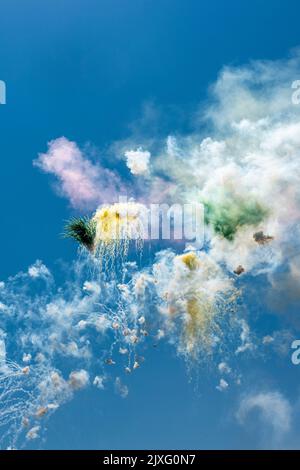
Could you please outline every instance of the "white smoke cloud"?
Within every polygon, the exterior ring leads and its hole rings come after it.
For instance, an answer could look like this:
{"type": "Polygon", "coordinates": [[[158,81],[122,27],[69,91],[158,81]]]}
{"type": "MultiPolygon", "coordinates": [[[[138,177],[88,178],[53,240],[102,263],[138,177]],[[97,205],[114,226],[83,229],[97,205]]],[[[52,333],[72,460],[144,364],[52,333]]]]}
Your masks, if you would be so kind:
{"type": "Polygon", "coordinates": [[[93,385],[102,390],[105,388],[104,383],[106,379],[105,378],[105,377],[97,375],[97,377],[96,375],[93,381],[93,385]]]}
{"type": "Polygon", "coordinates": [[[226,390],[227,388],[228,390],[229,385],[227,381],[225,379],[221,378],[219,384],[219,385],[215,388],[221,392],[226,390]]]}
{"type": "Polygon", "coordinates": [[[87,371],[82,369],[77,371],[72,371],[69,376],[69,383],[72,389],[76,390],[84,388],[89,384],[89,375],[87,371]]]}
{"type": "Polygon", "coordinates": [[[127,397],[129,392],[128,388],[122,381],[120,377],[117,377],[115,380],[115,389],[116,393],[122,397],[122,398],[126,398],[127,397]]]}
{"type": "Polygon", "coordinates": [[[29,430],[26,435],[26,438],[29,440],[33,440],[38,438],[39,436],[40,426],[35,426],[29,430]]]}
{"type": "MultiPolygon", "coordinates": [[[[177,188],[172,194],[173,201],[191,202],[197,200],[216,208],[215,217],[225,217],[231,222],[237,220],[231,240],[214,231],[213,219],[205,234],[210,242],[210,254],[219,263],[225,263],[229,270],[233,271],[240,265],[250,274],[271,273],[289,260],[292,251],[298,249],[300,213],[300,167],[299,163],[300,107],[292,104],[292,92],[291,85],[294,79],[300,75],[300,56],[297,51],[290,59],[279,61],[257,61],[243,67],[225,67],[211,89],[210,98],[202,116],[202,126],[209,121],[209,133],[202,132],[186,136],[169,136],[161,146],[161,150],[152,161],[152,176],[158,175],[177,188]],[[264,216],[245,224],[245,207],[257,204],[266,210],[264,216]],[[253,237],[254,233],[261,232],[274,238],[271,243],[258,244],[253,237]]],[[[220,230],[220,224],[218,219],[214,225],[220,230]]]]}
{"type": "Polygon", "coordinates": [[[231,369],[226,362],[222,362],[218,364],[218,369],[221,374],[230,374],[231,370],[231,369]]]}
{"type": "Polygon", "coordinates": [[[149,169],[149,163],[151,155],[149,151],[144,151],[141,149],[137,149],[139,150],[130,150],[125,152],[126,162],[128,167],[133,175],[146,175],[149,169]]]}
{"type": "Polygon", "coordinates": [[[50,272],[46,266],[39,260],[38,259],[35,263],[28,268],[28,273],[30,277],[35,278],[47,278],[51,276],[50,272]]]}
{"type": "MultiPolygon", "coordinates": [[[[9,278],[3,285],[0,291],[0,301],[5,300],[9,306],[0,319],[0,447],[5,442],[13,447],[25,439],[36,439],[43,434],[43,422],[63,404],[90,384],[90,377],[94,377],[93,384],[101,389],[105,380],[112,380],[101,373],[103,368],[118,363],[124,371],[136,358],[136,350],[146,337],[142,332],[141,316],[136,315],[134,297],[123,299],[121,290],[118,296],[118,281],[114,279],[104,279],[98,261],[83,255],[63,272],[64,283],[58,287],[48,268],[39,261],[35,263],[27,270],[9,278]],[[30,430],[36,428],[38,419],[38,433],[30,430]],[[14,331],[13,335],[5,333],[9,331],[14,331]],[[99,354],[99,340],[102,344],[99,354]],[[37,278],[41,279],[41,283],[36,283],[37,278]],[[120,350],[127,351],[121,355],[120,350]]],[[[115,389],[121,397],[126,397],[128,390],[119,377],[117,381],[112,377],[115,389]]],[[[134,263],[128,269],[137,270],[134,263]]]]}
{"type": "Polygon", "coordinates": [[[237,412],[237,419],[241,424],[245,424],[246,421],[251,413],[255,410],[259,410],[259,417],[263,425],[267,427],[267,429],[271,434],[271,439],[275,445],[279,443],[291,429],[292,415],[292,407],[287,399],[278,391],[271,391],[269,392],[264,392],[249,394],[242,399],[237,412]]]}

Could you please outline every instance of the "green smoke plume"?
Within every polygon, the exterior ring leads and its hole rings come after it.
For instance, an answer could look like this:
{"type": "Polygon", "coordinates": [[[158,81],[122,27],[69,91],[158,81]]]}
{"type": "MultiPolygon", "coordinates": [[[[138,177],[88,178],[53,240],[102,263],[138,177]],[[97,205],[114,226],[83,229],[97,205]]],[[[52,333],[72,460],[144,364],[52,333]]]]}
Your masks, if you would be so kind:
{"type": "Polygon", "coordinates": [[[65,228],[64,236],[70,238],[74,239],[90,251],[93,251],[94,247],[94,242],[96,234],[96,225],[94,221],[86,217],[79,217],[77,218],[72,218],[67,224],[65,228]]]}
{"type": "Polygon", "coordinates": [[[221,202],[204,202],[205,212],[205,223],[213,227],[214,232],[222,236],[229,241],[233,241],[235,235],[239,228],[248,225],[256,226],[265,219],[268,214],[268,210],[259,203],[253,199],[245,199],[236,196],[232,196],[223,199],[221,202]]]}

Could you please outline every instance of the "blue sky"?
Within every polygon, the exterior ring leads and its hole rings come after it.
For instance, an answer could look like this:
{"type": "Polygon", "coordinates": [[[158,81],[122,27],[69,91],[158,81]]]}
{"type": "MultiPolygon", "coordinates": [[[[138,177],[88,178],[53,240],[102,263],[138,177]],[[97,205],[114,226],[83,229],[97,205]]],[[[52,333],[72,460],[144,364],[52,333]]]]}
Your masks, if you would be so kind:
{"type": "MultiPolygon", "coordinates": [[[[61,238],[64,221],[78,212],[53,192],[53,181],[31,164],[40,152],[46,152],[48,142],[62,136],[81,145],[89,144],[94,150],[96,160],[99,153],[105,154],[111,143],[129,138],[139,132],[147,137],[194,132],[195,116],[207,96],[207,91],[224,65],[238,66],[258,59],[274,60],[287,57],[290,50],[299,45],[299,20],[300,6],[298,1],[216,0],[200,2],[196,0],[59,0],[37,1],[2,0],[0,8],[0,79],[7,83],[7,104],[0,107],[0,149],[1,161],[0,184],[2,228],[0,235],[1,259],[0,280],[25,269],[38,258],[54,271],[62,260],[70,263],[77,255],[73,244],[61,238]]],[[[242,359],[239,364],[244,380],[241,388],[233,388],[223,393],[216,390],[219,378],[210,372],[210,365],[201,365],[189,375],[185,365],[167,343],[158,349],[149,348],[144,366],[128,380],[129,394],[126,400],[114,393],[112,386],[102,392],[92,387],[82,391],[62,407],[47,422],[44,440],[28,443],[30,448],[113,448],[252,448],[274,446],[268,426],[262,436],[255,430],[265,419],[255,414],[249,418],[249,426],[239,425],[236,415],[240,398],[253,389],[279,391],[293,406],[294,420],[290,440],[281,445],[299,446],[299,405],[299,370],[291,363],[289,355],[242,359]]],[[[266,312],[259,301],[252,307],[254,317],[262,310],[262,319],[256,327],[267,331],[276,327],[287,328],[283,320],[266,312]]],[[[251,289],[262,296],[262,291],[251,280],[251,289]]]]}

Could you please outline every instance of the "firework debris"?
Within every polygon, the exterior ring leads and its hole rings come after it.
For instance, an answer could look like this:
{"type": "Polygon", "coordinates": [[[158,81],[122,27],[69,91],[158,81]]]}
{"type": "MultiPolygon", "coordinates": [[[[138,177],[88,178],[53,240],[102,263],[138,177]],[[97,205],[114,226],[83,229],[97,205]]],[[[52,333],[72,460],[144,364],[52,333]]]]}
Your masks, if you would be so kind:
{"type": "Polygon", "coordinates": [[[242,265],[239,265],[234,271],[234,273],[237,275],[241,275],[244,271],[245,273],[245,270],[242,265]]]}
{"type": "Polygon", "coordinates": [[[109,358],[105,360],[105,363],[108,365],[115,365],[116,364],[114,360],[113,362],[113,359],[109,358]]]}
{"type": "Polygon", "coordinates": [[[261,245],[264,245],[268,243],[274,239],[274,236],[264,235],[263,231],[259,231],[259,232],[254,233],[253,237],[255,241],[256,242],[261,245]]]}

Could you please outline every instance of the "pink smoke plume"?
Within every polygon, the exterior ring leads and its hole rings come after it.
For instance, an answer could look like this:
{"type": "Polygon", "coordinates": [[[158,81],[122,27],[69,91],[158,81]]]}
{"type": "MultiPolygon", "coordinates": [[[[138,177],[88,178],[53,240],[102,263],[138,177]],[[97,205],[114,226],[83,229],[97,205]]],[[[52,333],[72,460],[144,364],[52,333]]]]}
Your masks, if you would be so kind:
{"type": "Polygon", "coordinates": [[[113,171],[103,168],[100,164],[95,164],[86,158],[76,144],[63,137],[51,141],[48,145],[48,149],[47,153],[39,154],[38,159],[34,161],[34,164],[45,172],[55,175],[58,180],[58,189],[60,194],[69,199],[72,206],[76,208],[88,208],[93,209],[102,203],[107,203],[116,202],[120,195],[126,195],[127,192],[119,177],[113,171]]]}

